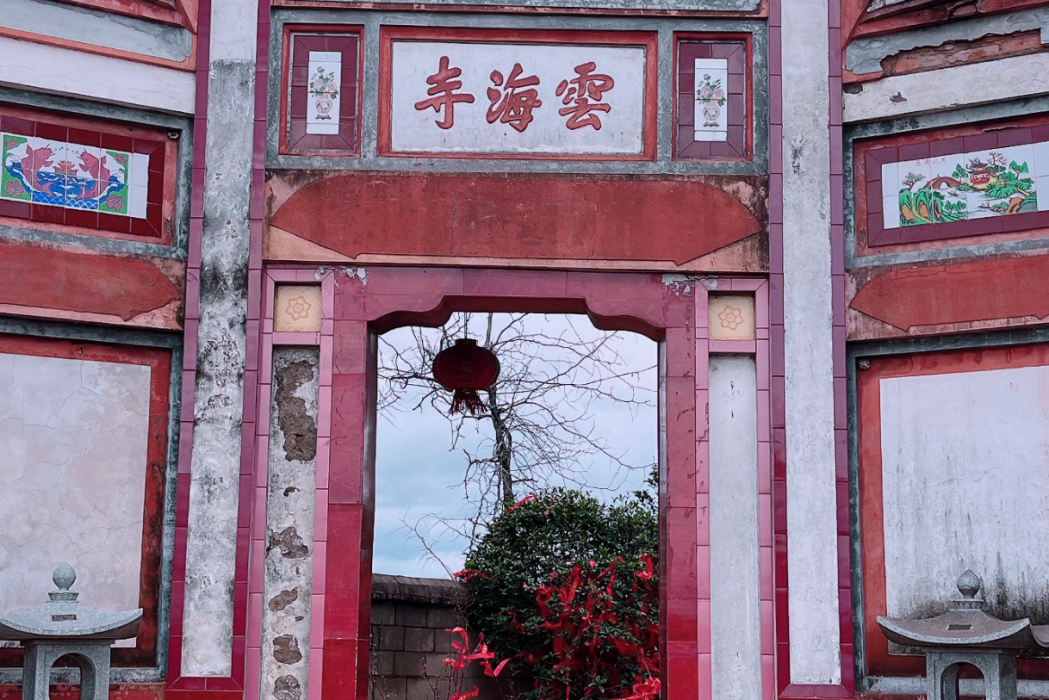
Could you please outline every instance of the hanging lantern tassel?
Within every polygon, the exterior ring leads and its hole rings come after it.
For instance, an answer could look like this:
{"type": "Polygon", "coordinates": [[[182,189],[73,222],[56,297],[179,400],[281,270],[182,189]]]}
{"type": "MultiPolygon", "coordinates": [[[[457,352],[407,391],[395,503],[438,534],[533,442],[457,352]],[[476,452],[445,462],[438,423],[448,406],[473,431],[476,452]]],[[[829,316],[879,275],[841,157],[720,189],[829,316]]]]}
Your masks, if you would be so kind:
{"type": "Polygon", "coordinates": [[[445,389],[454,392],[449,414],[468,414],[476,416],[485,414],[487,409],[478,392],[491,386],[497,380],[500,370],[498,359],[489,349],[478,346],[475,339],[457,339],[454,345],[443,350],[435,357],[432,368],[434,377],[445,389]]]}

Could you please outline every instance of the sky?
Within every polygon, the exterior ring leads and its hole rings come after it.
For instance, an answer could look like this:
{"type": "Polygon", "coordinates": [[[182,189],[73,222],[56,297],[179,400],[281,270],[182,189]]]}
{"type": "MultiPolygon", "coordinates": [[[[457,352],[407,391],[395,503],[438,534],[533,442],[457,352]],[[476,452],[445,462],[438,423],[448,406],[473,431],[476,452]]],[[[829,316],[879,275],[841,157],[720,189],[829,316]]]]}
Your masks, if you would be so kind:
{"type": "MultiPolygon", "coordinates": [[[[462,483],[467,462],[463,450],[475,450],[492,431],[489,421],[470,421],[457,448],[452,446],[452,431],[446,417],[427,402],[414,411],[422,390],[407,393],[394,408],[381,411],[377,427],[375,540],[373,570],[378,573],[441,578],[461,569],[468,541],[441,522],[459,523],[472,512],[462,483]],[[432,551],[428,552],[417,532],[421,533],[432,551]]],[[[630,464],[651,465],[657,460],[656,370],[657,343],[639,335],[623,332],[611,334],[593,328],[585,316],[535,315],[526,317],[523,328],[527,334],[539,328],[548,334],[575,333],[588,340],[612,335],[607,344],[621,356],[615,372],[640,371],[635,383],[647,405],[627,406],[608,399],[595,399],[590,405],[595,433],[604,439],[610,451],[630,464]]],[[[645,467],[625,471],[600,454],[584,458],[583,486],[605,501],[641,489],[649,470],[645,467]]],[[[385,342],[401,349],[413,345],[412,328],[401,328],[384,335],[385,342]]],[[[564,363],[568,357],[564,350],[544,349],[534,359],[535,365],[564,363]]],[[[506,315],[496,314],[495,325],[505,321],[506,315]]],[[[522,498],[528,493],[515,491],[515,497],[522,498]]],[[[381,353],[390,351],[380,343],[381,353]]]]}

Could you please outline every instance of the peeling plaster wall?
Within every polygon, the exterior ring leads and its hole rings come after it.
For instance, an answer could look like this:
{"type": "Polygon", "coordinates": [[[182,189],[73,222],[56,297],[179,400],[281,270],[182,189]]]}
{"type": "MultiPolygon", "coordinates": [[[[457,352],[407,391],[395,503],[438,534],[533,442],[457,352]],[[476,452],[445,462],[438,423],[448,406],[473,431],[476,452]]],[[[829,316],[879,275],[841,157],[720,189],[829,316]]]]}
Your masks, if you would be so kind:
{"type": "Polygon", "coordinates": [[[837,525],[833,361],[833,320],[830,217],[831,213],[828,66],[828,0],[787,0],[782,8],[783,96],[783,228],[785,395],[787,471],[788,593],[791,683],[836,684],[841,682],[838,580],[837,525]]]}
{"type": "Polygon", "coordinates": [[[274,348],[270,425],[265,566],[261,685],[263,696],[287,700],[301,700],[307,696],[309,657],[314,534],[314,517],[319,389],[319,351],[315,348],[274,348]]]}
{"type": "Polygon", "coordinates": [[[224,0],[213,3],[205,155],[206,161],[197,368],[194,402],[194,423],[182,660],[182,671],[185,676],[226,676],[232,669],[233,596],[238,509],[249,242],[249,211],[253,149],[253,120],[245,117],[245,107],[254,104],[257,0],[224,0]]]}

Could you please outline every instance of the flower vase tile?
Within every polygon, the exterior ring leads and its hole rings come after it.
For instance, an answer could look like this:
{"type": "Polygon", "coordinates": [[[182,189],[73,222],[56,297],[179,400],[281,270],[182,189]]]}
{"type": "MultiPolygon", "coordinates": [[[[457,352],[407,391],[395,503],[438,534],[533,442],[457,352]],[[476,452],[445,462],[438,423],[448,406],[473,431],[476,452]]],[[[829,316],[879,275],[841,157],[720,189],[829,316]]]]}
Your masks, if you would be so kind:
{"type": "Polygon", "coordinates": [[[341,72],[342,68],[342,53],[335,52],[310,51],[308,68],[309,82],[307,86],[307,115],[306,134],[339,134],[341,72]]]}
{"type": "Polygon", "coordinates": [[[727,95],[728,73],[728,59],[720,58],[696,58],[694,67],[695,123],[695,141],[726,141],[728,134],[728,108],[727,95]]]}

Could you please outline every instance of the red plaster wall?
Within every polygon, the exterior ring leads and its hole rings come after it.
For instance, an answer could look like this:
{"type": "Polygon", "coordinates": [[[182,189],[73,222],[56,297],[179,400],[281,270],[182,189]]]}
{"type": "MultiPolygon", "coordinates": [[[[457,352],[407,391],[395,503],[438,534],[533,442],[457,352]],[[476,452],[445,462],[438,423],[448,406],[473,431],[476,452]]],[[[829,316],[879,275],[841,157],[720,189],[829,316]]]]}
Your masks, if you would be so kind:
{"type": "Polygon", "coordinates": [[[113,316],[128,321],[142,314],[159,309],[181,298],[181,292],[163,271],[146,260],[113,257],[0,242],[0,278],[5,281],[0,287],[0,304],[44,310],[52,310],[113,316]]]}
{"type": "Polygon", "coordinates": [[[464,175],[365,173],[330,177],[303,187],[277,210],[270,224],[317,244],[352,257],[369,254],[558,259],[666,261],[682,264],[762,231],[763,225],[740,201],[718,188],[685,178],[655,180],[636,177],[572,177],[552,175],[464,175]]]}

